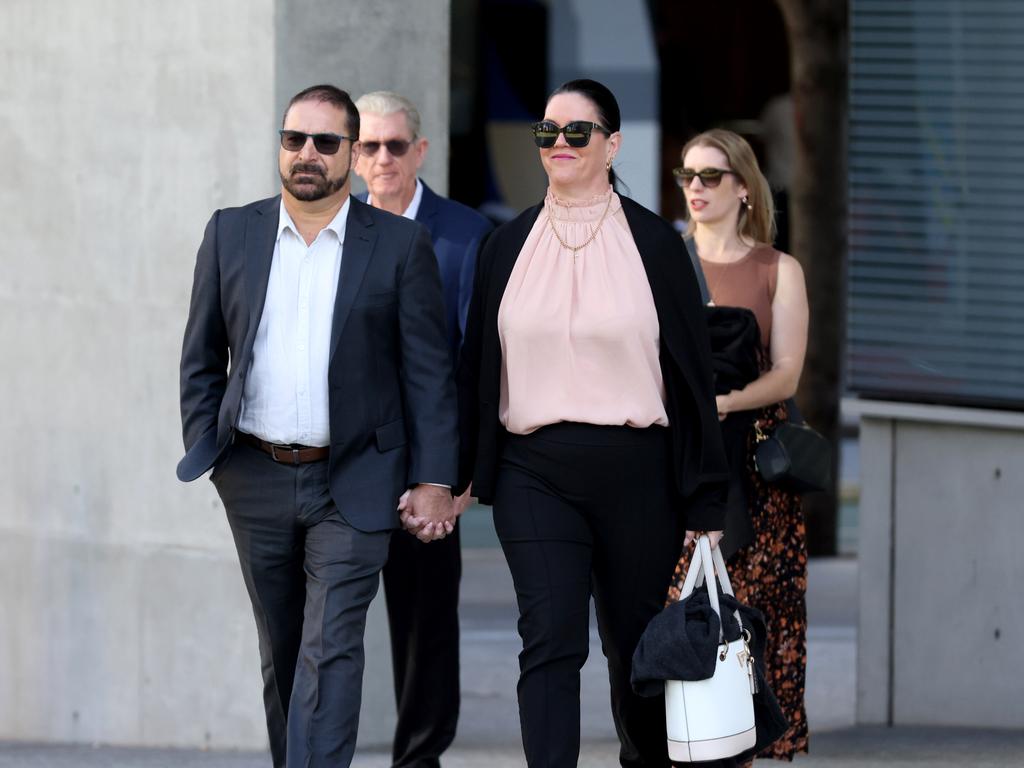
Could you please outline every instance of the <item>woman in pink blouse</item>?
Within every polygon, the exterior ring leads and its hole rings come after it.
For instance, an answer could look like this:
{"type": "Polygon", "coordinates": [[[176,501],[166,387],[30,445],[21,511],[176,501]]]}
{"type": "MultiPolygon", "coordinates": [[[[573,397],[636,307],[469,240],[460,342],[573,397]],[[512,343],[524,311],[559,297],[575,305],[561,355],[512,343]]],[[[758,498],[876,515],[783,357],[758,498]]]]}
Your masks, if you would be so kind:
{"type": "Polygon", "coordinates": [[[613,717],[621,743],[622,766],[668,766],[663,701],[637,697],[630,688],[631,659],[642,630],[663,605],[665,588],[684,543],[697,531],[711,531],[714,543],[720,536],[728,474],[715,407],[709,350],[698,285],[680,237],[664,220],[614,191],[613,161],[623,141],[618,104],[608,88],[589,79],[565,83],[549,97],[543,119],[532,128],[549,184],[545,200],[494,232],[480,253],[459,373],[462,451],[459,483],[494,508],[495,525],[514,580],[520,611],[520,719],[529,766],[576,766],[579,751],[580,671],[588,655],[589,601],[593,594],[611,684],[613,717]]]}

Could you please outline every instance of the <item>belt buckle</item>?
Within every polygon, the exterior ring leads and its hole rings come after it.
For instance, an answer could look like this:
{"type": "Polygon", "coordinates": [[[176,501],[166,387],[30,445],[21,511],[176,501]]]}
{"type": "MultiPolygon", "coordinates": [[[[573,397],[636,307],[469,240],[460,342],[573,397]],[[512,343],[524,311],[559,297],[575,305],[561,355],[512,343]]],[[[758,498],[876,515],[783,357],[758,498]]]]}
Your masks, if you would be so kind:
{"type": "Polygon", "coordinates": [[[300,465],[299,449],[295,448],[289,448],[286,446],[279,446],[275,444],[271,444],[271,454],[273,461],[281,463],[288,463],[284,457],[279,458],[277,452],[277,448],[287,449],[291,454],[291,465],[300,465]]]}

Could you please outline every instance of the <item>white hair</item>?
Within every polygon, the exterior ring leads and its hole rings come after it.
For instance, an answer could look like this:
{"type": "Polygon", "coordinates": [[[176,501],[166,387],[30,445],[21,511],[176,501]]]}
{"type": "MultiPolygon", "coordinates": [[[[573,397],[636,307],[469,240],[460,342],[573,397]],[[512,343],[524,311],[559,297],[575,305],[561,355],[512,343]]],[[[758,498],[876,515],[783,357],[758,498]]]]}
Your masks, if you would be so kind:
{"type": "Polygon", "coordinates": [[[405,115],[407,125],[410,131],[413,140],[418,139],[420,128],[420,115],[415,105],[408,99],[394,92],[381,90],[368,93],[363,95],[356,100],[355,105],[360,113],[370,113],[385,116],[401,112],[405,115]]]}

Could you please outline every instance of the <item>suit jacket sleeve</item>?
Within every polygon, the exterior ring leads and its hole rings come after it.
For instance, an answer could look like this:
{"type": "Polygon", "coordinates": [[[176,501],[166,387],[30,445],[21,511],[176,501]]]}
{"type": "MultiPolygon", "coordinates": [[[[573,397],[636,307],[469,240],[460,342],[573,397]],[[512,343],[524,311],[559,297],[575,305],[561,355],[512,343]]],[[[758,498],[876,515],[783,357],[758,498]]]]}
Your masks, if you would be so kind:
{"type": "Polygon", "coordinates": [[[479,378],[482,354],[483,321],[486,286],[487,282],[485,266],[490,239],[490,232],[481,243],[478,256],[473,259],[475,266],[471,295],[467,308],[466,324],[457,372],[457,380],[459,423],[459,476],[455,491],[460,494],[472,483],[477,450],[479,419],[479,378]]]}
{"type": "Polygon", "coordinates": [[[477,253],[479,245],[479,239],[475,237],[467,247],[465,256],[460,266],[457,306],[459,337],[460,345],[464,342],[470,302],[472,296],[474,277],[476,269],[477,253]]]}
{"type": "Polygon", "coordinates": [[[438,268],[427,231],[420,226],[399,279],[399,326],[403,396],[406,404],[407,428],[411,448],[408,481],[410,485],[426,482],[454,486],[457,478],[457,411],[454,381],[445,327],[443,295],[438,268]]]}
{"type": "Polygon", "coordinates": [[[229,358],[228,335],[221,309],[220,274],[217,249],[219,210],[210,219],[197,255],[188,318],[184,335],[180,366],[180,405],[185,449],[190,449],[203,435],[216,428],[219,409],[226,389],[229,358]]]}

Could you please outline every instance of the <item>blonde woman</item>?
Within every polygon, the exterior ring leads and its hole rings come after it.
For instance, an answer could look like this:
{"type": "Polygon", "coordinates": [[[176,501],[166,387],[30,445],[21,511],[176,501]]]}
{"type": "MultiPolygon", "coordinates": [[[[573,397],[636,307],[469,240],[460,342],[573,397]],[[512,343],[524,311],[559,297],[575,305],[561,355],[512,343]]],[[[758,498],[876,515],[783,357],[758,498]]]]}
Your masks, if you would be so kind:
{"type": "MultiPolygon", "coordinates": [[[[717,129],[693,137],[682,150],[682,166],[673,171],[686,199],[689,222],[687,236],[692,237],[713,305],[748,308],[757,319],[762,349],[761,374],[745,386],[716,396],[719,419],[738,412],[754,412],[760,427],[767,430],[787,418],[785,401],[795,394],[804,360],[808,330],[808,304],[803,272],[796,259],[771,247],[774,236],[773,206],[769,186],[747,141],[733,132],[717,129]]],[[[730,523],[730,575],[738,598],[766,614],[768,633],[765,660],[767,677],[789,721],[789,732],[758,756],[790,760],[808,747],[804,695],[806,655],[806,554],[805,529],[799,497],[761,480],[753,465],[754,434],[750,435],[743,468],[732,468],[746,475],[749,518],[745,540],[737,541],[730,523]]],[[[676,598],[685,568],[685,554],[670,591],[676,598]]]]}

